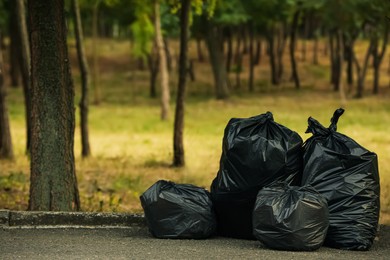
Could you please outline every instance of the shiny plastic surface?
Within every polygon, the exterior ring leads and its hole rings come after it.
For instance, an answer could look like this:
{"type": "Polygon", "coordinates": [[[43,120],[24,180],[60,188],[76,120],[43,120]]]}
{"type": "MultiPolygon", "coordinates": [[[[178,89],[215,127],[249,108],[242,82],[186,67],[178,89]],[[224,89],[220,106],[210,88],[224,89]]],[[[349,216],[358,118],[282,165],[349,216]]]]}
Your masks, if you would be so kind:
{"type": "Polygon", "coordinates": [[[297,133],[275,122],[271,111],[267,113],[248,118],[234,118],[230,120],[225,129],[219,171],[211,186],[211,193],[217,217],[219,235],[239,238],[254,239],[252,232],[252,212],[257,193],[263,187],[278,181],[286,181],[291,184],[299,184],[302,170],[302,139],[297,133]]]}
{"type": "Polygon", "coordinates": [[[195,239],[206,238],[212,235],[216,229],[216,220],[209,192],[205,189],[188,184],[177,184],[168,181],[160,180],[153,185],[140,196],[141,203],[143,208],[149,229],[152,235],[158,238],[180,238],[195,239]]]}
{"type": "Polygon", "coordinates": [[[256,238],[269,248],[280,250],[305,251],[311,251],[320,248],[325,239],[329,223],[329,217],[326,199],[311,186],[302,187],[283,185],[275,185],[275,186],[263,188],[258,194],[253,213],[253,233],[256,238]]]}
{"type": "Polygon", "coordinates": [[[304,143],[304,154],[303,161],[304,165],[302,185],[310,184],[320,192],[328,201],[330,223],[325,245],[341,249],[360,250],[367,250],[371,247],[377,231],[380,207],[380,187],[377,157],[375,153],[369,151],[347,136],[337,132],[337,121],[344,111],[343,109],[337,109],[332,117],[330,127],[326,128],[313,118],[308,119],[309,124],[307,132],[314,134],[304,143]]]}

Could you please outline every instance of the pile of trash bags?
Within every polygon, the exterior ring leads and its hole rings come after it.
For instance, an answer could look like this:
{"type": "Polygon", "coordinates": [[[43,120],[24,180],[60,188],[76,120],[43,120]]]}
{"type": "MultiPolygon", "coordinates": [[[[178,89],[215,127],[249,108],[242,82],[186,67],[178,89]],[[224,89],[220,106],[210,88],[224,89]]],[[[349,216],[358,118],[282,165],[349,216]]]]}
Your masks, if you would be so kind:
{"type": "Polygon", "coordinates": [[[271,112],[248,118],[234,118],[229,121],[225,129],[219,170],[211,185],[211,191],[188,184],[177,184],[167,181],[158,181],[142,194],[140,198],[151,235],[160,238],[176,238],[199,239],[217,235],[245,239],[257,239],[267,247],[279,250],[308,251],[316,250],[324,245],[341,249],[356,250],[369,250],[376,235],[378,225],[380,205],[380,191],[377,155],[369,151],[347,136],[337,132],[337,123],[344,110],[340,108],[335,111],[328,129],[309,116],[307,133],[313,134],[303,143],[299,134],[282,125],[275,122],[271,112]]]}

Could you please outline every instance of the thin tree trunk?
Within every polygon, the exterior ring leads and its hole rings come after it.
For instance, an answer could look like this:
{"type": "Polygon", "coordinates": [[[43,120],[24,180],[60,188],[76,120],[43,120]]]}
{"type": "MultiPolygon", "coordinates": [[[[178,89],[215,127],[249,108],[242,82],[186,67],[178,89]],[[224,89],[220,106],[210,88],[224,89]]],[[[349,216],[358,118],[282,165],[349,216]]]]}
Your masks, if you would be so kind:
{"type": "Polygon", "coordinates": [[[149,72],[150,72],[150,97],[152,98],[156,98],[157,96],[156,86],[157,78],[159,70],[159,59],[158,54],[154,53],[156,52],[155,49],[156,48],[154,45],[152,53],[147,56],[149,72]]]}
{"type": "Polygon", "coordinates": [[[66,30],[64,6],[64,0],[29,0],[28,4],[31,41],[31,77],[32,81],[31,96],[32,119],[31,154],[31,169],[29,209],[37,211],[76,211],[80,209],[80,202],[75,171],[74,150],[74,132],[75,124],[74,101],[74,92],[71,75],[66,39],[66,30]]]}
{"type": "Polygon", "coordinates": [[[200,62],[204,62],[204,56],[202,48],[202,41],[201,37],[196,37],[196,44],[197,48],[198,60],[200,62]]]}
{"type": "Polygon", "coordinates": [[[97,48],[98,44],[98,14],[100,2],[100,0],[97,0],[93,6],[92,21],[92,65],[93,63],[92,70],[92,78],[94,94],[94,98],[93,102],[95,105],[99,105],[101,101],[101,98],[99,82],[99,71],[98,56],[98,52],[97,48]]]}
{"type": "Polygon", "coordinates": [[[379,83],[380,71],[380,67],[382,63],[384,55],[386,51],[388,40],[388,30],[389,30],[388,26],[386,26],[383,38],[381,49],[380,51],[378,50],[379,46],[379,39],[377,39],[373,50],[374,66],[374,77],[373,90],[373,94],[378,94],[379,92],[379,83]]]}
{"type": "MultiPolygon", "coordinates": [[[[234,61],[237,64],[240,58],[242,58],[241,46],[242,38],[242,36],[241,38],[239,34],[237,37],[237,41],[235,50],[234,61]]],[[[390,69],[389,68],[389,74],[390,73],[390,69]]],[[[389,67],[390,68],[390,66],[389,64],[389,67]]],[[[390,64],[390,62],[388,63],[390,64]]]]}
{"type": "Polygon", "coordinates": [[[306,42],[308,38],[309,30],[309,19],[307,13],[304,19],[304,34],[302,38],[301,55],[302,53],[302,61],[306,61],[306,52],[307,54],[306,47],[306,42]]]}
{"type": "Polygon", "coordinates": [[[357,86],[357,92],[355,97],[357,98],[361,98],[363,97],[364,87],[364,83],[367,69],[370,55],[371,55],[373,48],[373,43],[371,39],[368,49],[367,49],[363,64],[363,67],[361,67],[354,51],[352,52],[354,62],[356,67],[358,79],[357,86]]]}
{"type": "Polygon", "coordinates": [[[82,157],[84,158],[89,157],[91,154],[89,139],[88,116],[89,102],[88,96],[89,88],[89,71],[88,64],[85,53],[83,41],[83,33],[80,13],[78,0],[72,0],[72,6],[74,19],[76,40],[77,52],[79,68],[81,73],[81,97],[79,105],[80,111],[80,125],[81,135],[82,157]]]}
{"type": "Polygon", "coordinates": [[[163,38],[164,43],[164,47],[167,63],[168,70],[169,72],[172,71],[172,57],[169,46],[169,42],[167,38],[163,38]]]}
{"type": "Polygon", "coordinates": [[[232,33],[230,28],[229,27],[227,34],[227,46],[226,63],[226,69],[227,73],[230,73],[231,69],[231,66],[233,54],[233,46],[232,33]]]}
{"type": "Polygon", "coordinates": [[[277,85],[279,84],[276,64],[276,60],[274,50],[274,39],[275,35],[273,29],[267,36],[268,46],[269,52],[269,56],[271,71],[271,82],[273,85],[277,85]]]}
{"type": "Polygon", "coordinates": [[[191,4],[191,0],[183,0],[182,2],[180,14],[180,45],[179,68],[179,75],[178,88],[175,113],[174,126],[173,151],[174,149],[173,162],[173,166],[177,167],[181,167],[185,165],[185,159],[183,139],[184,123],[184,111],[185,103],[184,101],[185,97],[186,79],[188,42],[189,14],[191,4]]]}
{"type": "Polygon", "coordinates": [[[295,52],[296,46],[295,48],[296,38],[296,31],[297,29],[300,12],[298,9],[294,14],[292,23],[291,27],[290,38],[290,56],[292,72],[292,78],[294,82],[296,90],[300,88],[300,82],[296,63],[295,52]]]}
{"type": "MultiPolygon", "coordinates": [[[[8,115],[8,111],[6,103],[6,92],[4,84],[4,77],[2,48],[0,46],[0,159],[12,159],[14,158],[12,142],[8,115]]],[[[0,43],[2,38],[1,31],[0,29],[0,43]]]]}
{"type": "Polygon", "coordinates": [[[287,32],[286,27],[284,24],[279,30],[278,37],[277,48],[276,52],[277,56],[277,66],[276,64],[278,82],[279,84],[282,80],[282,78],[284,70],[283,61],[283,57],[285,46],[286,40],[288,35],[287,32]]]}
{"type": "Polygon", "coordinates": [[[223,64],[223,53],[220,47],[222,39],[221,30],[218,26],[215,25],[210,22],[207,27],[207,35],[206,40],[209,53],[209,56],[214,78],[216,94],[216,99],[224,99],[228,97],[228,81],[227,77],[226,68],[223,64]]]}
{"type": "Polygon", "coordinates": [[[255,60],[255,64],[256,66],[260,64],[261,60],[262,46],[261,40],[259,39],[257,39],[256,44],[255,60]]]}
{"type": "Polygon", "coordinates": [[[11,82],[11,86],[14,87],[18,87],[19,85],[20,68],[19,59],[19,55],[20,51],[18,47],[20,46],[19,38],[18,33],[18,24],[17,5],[15,0],[9,2],[10,7],[9,28],[10,43],[9,54],[9,65],[10,69],[9,70],[11,82]]]}
{"type": "Polygon", "coordinates": [[[164,44],[161,28],[160,5],[159,0],[154,0],[155,23],[156,45],[158,53],[159,59],[159,67],[161,78],[161,120],[167,120],[169,116],[170,89],[169,86],[169,77],[168,68],[165,49],[164,44]]]}
{"type": "Polygon", "coordinates": [[[31,87],[30,70],[31,66],[30,53],[30,47],[27,29],[25,7],[24,0],[16,0],[16,5],[17,25],[18,41],[20,45],[19,60],[20,69],[22,77],[24,98],[25,107],[26,129],[26,154],[29,154],[30,150],[31,136],[31,99],[30,95],[31,87]]]}

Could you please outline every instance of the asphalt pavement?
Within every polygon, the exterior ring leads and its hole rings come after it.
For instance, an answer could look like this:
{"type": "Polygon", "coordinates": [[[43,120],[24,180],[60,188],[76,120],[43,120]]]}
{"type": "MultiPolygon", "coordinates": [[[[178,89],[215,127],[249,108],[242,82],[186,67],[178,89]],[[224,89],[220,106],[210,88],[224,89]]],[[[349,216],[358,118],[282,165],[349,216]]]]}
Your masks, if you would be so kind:
{"type": "Polygon", "coordinates": [[[307,259],[352,259],[356,260],[365,259],[390,259],[390,226],[381,226],[378,236],[369,252],[339,250],[323,247],[313,252],[300,252],[278,251],[267,249],[257,241],[242,240],[218,237],[202,240],[157,239],[152,237],[144,225],[129,227],[71,227],[49,226],[0,226],[0,259],[307,259]]]}

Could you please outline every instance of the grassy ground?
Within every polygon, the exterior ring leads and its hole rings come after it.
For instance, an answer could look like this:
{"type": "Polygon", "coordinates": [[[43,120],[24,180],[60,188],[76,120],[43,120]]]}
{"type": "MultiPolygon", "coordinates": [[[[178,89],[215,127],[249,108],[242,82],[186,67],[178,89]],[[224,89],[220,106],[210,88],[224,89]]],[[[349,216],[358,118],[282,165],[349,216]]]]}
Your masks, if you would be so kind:
{"type": "MultiPolygon", "coordinates": [[[[100,45],[101,50],[100,63],[100,83],[102,95],[102,103],[98,106],[94,105],[90,106],[90,138],[93,157],[83,160],[80,156],[80,144],[79,127],[76,128],[75,144],[76,168],[83,211],[139,212],[141,208],[138,197],[142,192],[159,179],[166,179],[182,183],[190,183],[208,188],[218,169],[224,128],[230,117],[247,117],[269,111],[273,112],[276,121],[296,131],[305,139],[311,135],[305,134],[308,116],[312,116],[327,126],[335,109],[343,105],[346,111],[339,121],[338,130],[354,139],[368,149],[378,153],[381,185],[382,222],[390,222],[390,141],[388,130],[390,123],[390,106],[385,65],[383,66],[381,95],[373,96],[368,93],[365,98],[357,100],[350,98],[342,105],[338,93],[332,92],[329,83],[328,58],[321,54],[320,65],[313,66],[309,60],[311,56],[308,52],[308,61],[299,63],[303,87],[297,92],[288,81],[289,75],[288,58],[286,54],[286,83],[276,87],[269,85],[269,73],[267,60],[263,59],[261,64],[256,69],[256,84],[254,93],[248,93],[246,89],[247,70],[243,72],[242,89],[233,89],[231,97],[225,101],[216,100],[213,96],[214,92],[209,64],[195,64],[197,81],[188,83],[187,99],[185,113],[185,135],[186,167],[181,169],[169,167],[172,160],[173,118],[174,102],[171,102],[171,118],[165,122],[160,120],[159,100],[148,98],[148,71],[133,71],[134,64],[130,59],[130,46],[128,42],[102,41],[100,45]]],[[[1,161],[0,176],[0,208],[24,210],[28,203],[29,179],[29,160],[24,154],[25,136],[24,113],[22,93],[20,89],[9,89],[8,102],[16,158],[13,162],[1,161]]],[[[76,98],[76,105],[79,99],[79,76],[75,68],[76,98]]],[[[172,93],[175,94],[177,75],[172,71],[172,93]]],[[[367,88],[371,87],[371,78],[368,74],[367,88]]],[[[191,48],[191,56],[196,56],[191,48]]],[[[74,57],[74,48],[70,50],[74,57]]]]}

